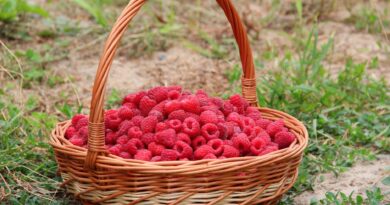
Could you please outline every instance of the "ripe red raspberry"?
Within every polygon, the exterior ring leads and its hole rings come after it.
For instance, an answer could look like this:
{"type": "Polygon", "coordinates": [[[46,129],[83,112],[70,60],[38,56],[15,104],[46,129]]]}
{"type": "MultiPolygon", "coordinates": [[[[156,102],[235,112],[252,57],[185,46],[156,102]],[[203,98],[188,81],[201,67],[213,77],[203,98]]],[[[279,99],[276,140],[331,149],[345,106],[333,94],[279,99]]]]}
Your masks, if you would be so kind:
{"type": "Polygon", "coordinates": [[[74,135],[75,135],[77,131],[76,131],[75,127],[72,126],[68,127],[68,128],[65,133],[65,138],[68,139],[72,138],[73,136],[74,135]]]}
{"type": "Polygon", "coordinates": [[[171,119],[173,120],[169,120],[165,123],[167,123],[168,127],[173,129],[177,132],[180,132],[182,128],[182,122],[180,120],[176,119],[171,119]]]}
{"type": "Polygon", "coordinates": [[[157,133],[156,134],[156,142],[160,144],[166,146],[164,147],[169,148],[173,147],[177,139],[176,133],[174,129],[168,129],[161,131],[157,133]]]}
{"type": "Polygon", "coordinates": [[[144,96],[141,100],[139,104],[139,108],[142,114],[142,115],[147,116],[150,111],[157,105],[157,102],[155,100],[151,99],[147,96],[144,96]]]}
{"type": "Polygon", "coordinates": [[[214,124],[208,123],[204,125],[203,125],[201,129],[202,136],[204,136],[207,141],[218,138],[220,135],[220,133],[218,127],[214,124]]]}
{"type": "Polygon", "coordinates": [[[136,105],[132,103],[127,102],[121,105],[124,106],[132,110],[135,108],[137,108],[137,106],[136,105]]]}
{"type": "Polygon", "coordinates": [[[205,111],[200,114],[200,121],[202,124],[213,123],[214,123],[214,124],[218,122],[218,118],[215,112],[211,111],[205,111]]]}
{"type": "Polygon", "coordinates": [[[165,104],[169,101],[165,100],[163,101],[162,101],[155,106],[154,106],[150,112],[154,111],[158,111],[159,112],[164,113],[164,110],[165,104]]]}
{"type": "Polygon", "coordinates": [[[215,97],[214,97],[210,99],[211,103],[215,105],[217,107],[219,108],[217,109],[221,109],[223,107],[224,101],[222,99],[215,97]]]}
{"type": "Polygon", "coordinates": [[[255,128],[255,124],[256,125],[254,120],[248,117],[245,117],[241,118],[241,128],[250,127],[248,128],[253,129],[254,126],[255,128]]]}
{"type": "Polygon", "coordinates": [[[160,122],[156,124],[156,126],[155,131],[158,132],[162,131],[168,128],[168,125],[164,122],[160,122]]]}
{"type": "Polygon", "coordinates": [[[201,107],[202,109],[202,107],[206,107],[210,105],[210,103],[208,97],[199,96],[201,97],[199,97],[198,95],[198,100],[201,107]]]}
{"type": "Polygon", "coordinates": [[[172,90],[168,92],[168,98],[172,100],[179,99],[181,97],[181,93],[179,91],[175,90],[172,90]]]}
{"type": "Polygon", "coordinates": [[[277,133],[281,131],[282,131],[282,130],[284,126],[284,121],[282,120],[278,120],[276,121],[275,121],[269,124],[266,129],[267,133],[272,137],[277,133]]]}
{"type": "Polygon", "coordinates": [[[266,131],[262,130],[264,131],[262,131],[255,136],[261,138],[266,141],[264,142],[267,142],[267,144],[271,142],[271,139],[269,135],[266,131]]]}
{"type": "Polygon", "coordinates": [[[225,117],[227,117],[230,113],[235,112],[237,111],[233,105],[228,101],[225,101],[223,104],[222,108],[221,109],[225,117]]]}
{"type": "Polygon", "coordinates": [[[123,145],[127,143],[130,139],[127,135],[123,135],[119,137],[118,137],[116,141],[118,143],[116,144],[120,144],[123,145]]]}
{"type": "Polygon", "coordinates": [[[240,154],[239,150],[232,146],[228,145],[224,145],[222,156],[227,157],[225,158],[239,157],[240,155],[240,154]]]}
{"type": "Polygon", "coordinates": [[[133,116],[133,111],[129,108],[125,106],[123,106],[119,108],[118,111],[118,117],[122,119],[123,120],[130,120],[133,116]]]}
{"type": "Polygon", "coordinates": [[[233,146],[239,150],[241,154],[242,152],[243,154],[249,152],[250,146],[251,146],[251,142],[249,141],[248,136],[244,133],[242,133],[232,138],[233,146]]]}
{"type": "Polygon", "coordinates": [[[79,120],[82,119],[87,118],[87,116],[85,115],[80,114],[76,114],[72,119],[71,121],[72,125],[72,126],[76,126],[79,120]]]}
{"type": "Polygon", "coordinates": [[[131,138],[140,138],[143,134],[142,130],[139,127],[135,126],[133,127],[131,127],[128,131],[127,135],[131,138]]]}
{"type": "Polygon", "coordinates": [[[255,111],[253,111],[247,114],[246,116],[256,121],[262,118],[261,117],[260,111],[257,110],[257,112],[255,111]]]}
{"type": "Polygon", "coordinates": [[[84,127],[88,126],[88,122],[89,122],[88,118],[82,118],[78,120],[76,126],[75,125],[76,130],[80,130],[83,126],[84,127]]]}
{"type": "Polygon", "coordinates": [[[278,150],[278,146],[276,143],[276,145],[273,143],[269,144],[262,150],[262,151],[258,156],[266,155],[267,154],[278,150]]]}
{"type": "Polygon", "coordinates": [[[177,160],[178,156],[178,154],[176,150],[168,149],[164,149],[161,153],[161,161],[173,161],[177,160]]]}
{"type": "Polygon", "coordinates": [[[150,161],[152,157],[152,155],[150,151],[146,149],[140,149],[140,151],[139,149],[135,155],[134,154],[134,159],[139,160],[150,161]]]}
{"type": "Polygon", "coordinates": [[[178,155],[178,156],[180,159],[185,158],[191,158],[193,153],[193,150],[190,145],[182,141],[177,141],[173,149],[177,151],[178,155]]]}
{"type": "Polygon", "coordinates": [[[267,126],[271,123],[273,122],[267,119],[261,119],[263,118],[256,120],[256,125],[264,129],[267,129],[267,126]]]}
{"type": "Polygon", "coordinates": [[[224,145],[228,145],[233,146],[233,144],[232,140],[224,140],[223,143],[224,141],[224,145]]]}
{"type": "Polygon", "coordinates": [[[213,139],[209,141],[208,141],[207,145],[208,145],[214,150],[214,154],[217,156],[221,155],[222,154],[224,142],[220,139],[213,139]]]}
{"type": "Polygon", "coordinates": [[[116,114],[113,114],[105,116],[105,127],[106,129],[117,130],[119,126],[122,121],[116,114]]]}
{"type": "Polygon", "coordinates": [[[296,138],[294,134],[290,132],[286,131],[282,131],[280,132],[279,132],[275,135],[274,140],[275,143],[278,144],[278,148],[281,149],[288,147],[296,138]]]}
{"type": "Polygon", "coordinates": [[[200,126],[199,122],[195,119],[191,117],[189,117],[185,119],[182,125],[183,128],[183,132],[189,135],[190,136],[196,136],[200,131],[200,126]]]}
{"type": "Polygon", "coordinates": [[[198,99],[194,96],[190,96],[187,98],[182,100],[181,102],[181,106],[183,110],[192,113],[199,114],[200,110],[200,105],[198,99]]]}
{"type": "Polygon", "coordinates": [[[260,154],[264,149],[267,145],[267,142],[263,139],[259,137],[254,138],[251,142],[251,146],[250,149],[251,153],[255,155],[256,156],[260,154]]]}
{"type": "Polygon", "coordinates": [[[81,147],[85,145],[86,143],[85,139],[76,135],[73,136],[73,137],[69,139],[69,142],[73,144],[74,145],[79,146],[81,147]]]}
{"type": "Polygon", "coordinates": [[[178,133],[177,135],[177,139],[178,141],[182,141],[190,145],[191,145],[191,140],[189,136],[185,133],[178,133]]]}
{"type": "Polygon", "coordinates": [[[141,122],[140,127],[144,134],[145,133],[149,133],[154,132],[156,125],[158,122],[157,117],[153,116],[147,116],[149,117],[145,117],[141,122]]]}
{"type": "Polygon", "coordinates": [[[201,108],[201,112],[207,111],[211,111],[215,113],[220,109],[216,106],[214,105],[208,105],[206,106],[202,106],[201,108]]]}
{"type": "Polygon", "coordinates": [[[226,121],[230,122],[234,122],[240,125],[241,123],[241,115],[236,112],[231,112],[233,113],[230,113],[226,119],[226,121]]]}
{"type": "Polygon", "coordinates": [[[166,88],[170,91],[174,91],[173,90],[177,91],[181,93],[182,91],[182,87],[178,85],[171,85],[173,86],[169,86],[166,88]]]}
{"type": "Polygon", "coordinates": [[[140,110],[136,108],[134,108],[132,109],[133,115],[134,117],[132,118],[136,117],[137,116],[141,116],[141,114],[142,114],[140,110]]]}
{"type": "Polygon", "coordinates": [[[124,151],[125,151],[131,154],[132,155],[136,154],[137,152],[137,150],[145,148],[144,147],[144,146],[140,139],[136,138],[131,138],[133,139],[128,140],[128,142],[122,146],[123,150],[124,151]]]}
{"type": "Polygon", "coordinates": [[[105,144],[115,144],[116,142],[117,137],[116,133],[111,131],[111,132],[106,133],[105,138],[105,144]]]}
{"type": "Polygon", "coordinates": [[[171,100],[173,101],[169,101],[165,104],[164,108],[164,112],[167,116],[168,115],[174,111],[182,109],[181,108],[181,103],[177,100],[171,100]]]}
{"type": "Polygon", "coordinates": [[[129,94],[123,98],[122,103],[122,105],[124,105],[128,103],[135,104],[133,103],[135,98],[136,98],[137,94],[135,93],[131,93],[133,94],[129,94]]]}
{"type": "Polygon", "coordinates": [[[143,134],[140,139],[143,143],[146,147],[147,146],[151,143],[155,141],[155,134],[153,133],[145,133],[147,134],[143,134]]]}
{"type": "Polygon", "coordinates": [[[214,154],[214,150],[208,145],[203,145],[201,146],[195,150],[194,155],[194,159],[197,160],[203,159],[207,154],[214,154]]]}
{"type": "Polygon", "coordinates": [[[88,127],[86,126],[84,127],[82,127],[79,131],[79,136],[82,138],[88,138],[88,127]]]}
{"type": "Polygon", "coordinates": [[[123,158],[126,159],[130,159],[131,157],[131,155],[127,152],[121,152],[121,154],[120,152],[118,156],[123,158]]]}
{"type": "Polygon", "coordinates": [[[141,125],[141,123],[144,118],[143,116],[136,116],[134,117],[133,117],[131,121],[134,125],[135,126],[136,126],[140,127],[141,125]]]}
{"type": "Polygon", "coordinates": [[[116,145],[115,145],[110,148],[109,149],[108,151],[112,154],[118,156],[120,155],[118,154],[120,154],[122,150],[122,146],[118,144],[116,145]]]}
{"type": "Polygon", "coordinates": [[[151,110],[148,115],[149,116],[155,116],[157,118],[158,122],[160,122],[164,120],[164,115],[160,112],[156,110],[151,110]]]}
{"type": "Polygon", "coordinates": [[[244,114],[244,112],[249,105],[246,100],[241,97],[241,96],[237,94],[232,96],[229,99],[230,103],[234,105],[237,109],[238,113],[243,114],[244,114]]]}
{"type": "Polygon", "coordinates": [[[161,161],[161,156],[155,156],[153,157],[152,157],[150,161],[152,162],[156,162],[161,161]]]}
{"type": "Polygon", "coordinates": [[[196,137],[192,140],[192,146],[195,151],[198,147],[199,147],[206,144],[206,139],[202,136],[200,135],[196,137]]]}
{"type": "Polygon", "coordinates": [[[208,95],[204,90],[200,89],[198,90],[197,90],[195,94],[197,97],[201,97],[208,98],[208,95]]]}
{"type": "Polygon", "coordinates": [[[131,94],[125,97],[124,101],[127,102],[129,102],[135,104],[137,106],[138,106],[142,98],[148,94],[144,91],[140,91],[140,92],[133,94],[131,94]]]}
{"type": "Polygon", "coordinates": [[[119,126],[117,133],[118,136],[125,135],[127,134],[129,129],[135,125],[131,122],[132,121],[126,120],[122,122],[121,123],[119,126]]]}
{"type": "Polygon", "coordinates": [[[168,117],[168,119],[177,119],[181,121],[183,121],[186,117],[187,116],[184,110],[178,110],[171,112],[168,117]]]}
{"type": "Polygon", "coordinates": [[[201,159],[217,159],[216,155],[212,154],[214,153],[210,153],[206,155],[201,159]]]}
{"type": "Polygon", "coordinates": [[[158,87],[153,88],[148,91],[148,94],[150,98],[155,100],[156,102],[160,102],[167,99],[168,97],[168,90],[167,88],[162,86],[158,86],[158,87]]]}
{"type": "Polygon", "coordinates": [[[166,148],[162,145],[155,143],[157,142],[153,142],[148,145],[148,149],[152,154],[154,156],[160,156],[162,151],[166,148]]]}

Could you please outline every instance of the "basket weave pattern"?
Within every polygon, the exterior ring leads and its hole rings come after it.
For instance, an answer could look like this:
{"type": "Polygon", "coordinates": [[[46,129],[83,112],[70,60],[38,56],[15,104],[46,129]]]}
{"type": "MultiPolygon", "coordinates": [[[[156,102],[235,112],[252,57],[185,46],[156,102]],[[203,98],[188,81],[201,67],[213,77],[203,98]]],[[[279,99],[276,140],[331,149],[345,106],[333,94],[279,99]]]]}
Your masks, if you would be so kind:
{"type": "MultiPolygon", "coordinates": [[[[259,108],[263,117],[271,120],[284,119],[286,126],[296,135],[297,140],[285,149],[279,150],[263,156],[246,157],[192,161],[152,162],[129,159],[124,159],[107,153],[104,142],[104,96],[108,74],[119,42],[130,21],[134,17],[146,0],[132,0],[124,10],[115,24],[108,38],[98,68],[92,93],[89,128],[88,149],[73,145],[64,137],[65,131],[70,125],[70,121],[58,123],[56,127],[52,132],[50,143],[53,147],[60,172],[68,191],[85,202],[97,204],[228,204],[274,204],[294,183],[298,174],[298,167],[301,160],[303,151],[308,142],[308,134],[303,124],[292,116],[276,110],[265,108],[259,108]]],[[[249,101],[252,106],[257,106],[256,85],[252,54],[245,30],[235,9],[229,0],[216,0],[226,15],[232,27],[239,49],[243,69],[242,88],[243,96],[249,101]]]]}

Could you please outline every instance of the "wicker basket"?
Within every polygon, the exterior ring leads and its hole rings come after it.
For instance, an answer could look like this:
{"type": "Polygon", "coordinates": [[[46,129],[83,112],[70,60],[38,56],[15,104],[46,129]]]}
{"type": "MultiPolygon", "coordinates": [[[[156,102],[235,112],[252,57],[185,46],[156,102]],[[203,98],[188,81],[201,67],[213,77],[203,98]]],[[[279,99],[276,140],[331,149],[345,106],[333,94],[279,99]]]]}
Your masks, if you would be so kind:
{"type": "MultiPolygon", "coordinates": [[[[107,153],[105,148],[103,106],[107,77],[119,42],[130,20],[134,17],[146,0],[132,0],[124,10],[115,24],[105,46],[97,72],[92,94],[89,129],[88,150],[71,144],[64,136],[65,130],[71,125],[70,121],[58,123],[56,127],[52,132],[50,144],[53,146],[60,172],[68,191],[85,203],[100,204],[258,204],[275,204],[281,197],[295,182],[298,174],[298,167],[302,157],[303,151],[308,142],[308,133],[303,124],[295,118],[285,113],[276,110],[265,108],[259,108],[264,118],[273,120],[283,119],[290,130],[296,135],[297,139],[287,148],[262,156],[246,157],[192,161],[152,162],[121,158],[107,153]]],[[[242,87],[242,93],[252,106],[257,106],[256,87],[252,54],[245,30],[235,9],[229,0],[216,0],[229,20],[239,47],[243,70],[242,87]]]]}

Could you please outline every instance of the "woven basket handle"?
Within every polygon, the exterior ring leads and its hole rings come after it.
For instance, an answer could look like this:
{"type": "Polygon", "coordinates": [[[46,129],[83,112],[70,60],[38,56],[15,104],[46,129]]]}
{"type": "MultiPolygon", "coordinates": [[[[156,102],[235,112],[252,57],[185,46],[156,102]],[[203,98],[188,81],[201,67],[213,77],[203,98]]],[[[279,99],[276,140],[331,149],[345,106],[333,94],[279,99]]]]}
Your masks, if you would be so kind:
{"type": "MultiPolygon", "coordinates": [[[[147,0],[131,0],[130,2],[123,11],[114,25],[105,45],[100,61],[94,83],[90,110],[89,127],[88,150],[85,163],[86,168],[94,169],[97,157],[100,154],[106,154],[105,143],[104,116],[104,94],[105,94],[107,78],[119,43],[129,23],[137,13],[146,1],[147,0]]],[[[236,10],[230,0],[216,0],[224,12],[231,25],[236,40],[239,48],[243,71],[242,84],[242,93],[244,98],[248,100],[251,105],[257,106],[255,74],[251,49],[249,43],[245,29],[236,10]]]]}

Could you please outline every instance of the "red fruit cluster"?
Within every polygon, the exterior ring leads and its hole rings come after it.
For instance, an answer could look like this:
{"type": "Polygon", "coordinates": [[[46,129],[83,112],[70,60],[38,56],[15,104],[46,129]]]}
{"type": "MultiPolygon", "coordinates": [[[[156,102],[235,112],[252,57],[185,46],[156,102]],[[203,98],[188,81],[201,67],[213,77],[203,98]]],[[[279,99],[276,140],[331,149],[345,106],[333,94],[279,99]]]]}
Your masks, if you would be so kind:
{"type": "MultiPolygon", "coordinates": [[[[170,87],[156,87],[149,90],[127,95],[123,100],[121,108],[114,110],[105,111],[105,126],[106,132],[105,136],[106,146],[110,153],[127,159],[133,159],[151,161],[196,160],[207,159],[220,159],[244,156],[260,156],[289,146],[297,138],[284,125],[283,120],[271,121],[262,117],[260,111],[255,107],[250,107],[247,101],[239,95],[233,95],[227,100],[208,96],[204,91],[200,90],[193,94],[189,92],[182,92],[181,87],[174,86],[170,87]]],[[[75,115],[72,120],[72,125],[67,129],[65,136],[73,145],[87,147],[88,127],[88,120],[86,115],[75,115]]]]}

